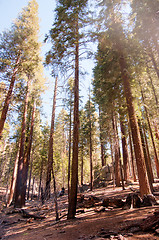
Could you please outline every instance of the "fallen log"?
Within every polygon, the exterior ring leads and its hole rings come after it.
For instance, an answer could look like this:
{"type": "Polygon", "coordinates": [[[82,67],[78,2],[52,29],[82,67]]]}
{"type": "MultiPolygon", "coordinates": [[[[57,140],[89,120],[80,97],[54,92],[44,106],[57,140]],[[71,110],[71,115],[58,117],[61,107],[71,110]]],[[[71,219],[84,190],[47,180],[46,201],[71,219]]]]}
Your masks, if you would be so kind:
{"type": "Polygon", "coordinates": [[[25,218],[34,218],[34,220],[39,219],[44,219],[47,217],[43,216],[35,215],[35,214],[27,212],[26,210],[22,209],[21,208],[22,216],[25,218]]]}
{"type": "Polygon", "coordinates": [[[152,215],[148,216],[145,220],[144,218],[143,221],[140,225],[140,228],[143,230],[141,231],[146,231],[154,229],[157,229],[159,226],[159,211],[155,211],[152,215]]]}
{"type": "Polygon", "coordinates": [[[122,208],[124,205],[125,204],[121,198],[104,198],[102,203],[102,207],[103,206],[108,208],[109,207],[119,208],[122,208]]]}

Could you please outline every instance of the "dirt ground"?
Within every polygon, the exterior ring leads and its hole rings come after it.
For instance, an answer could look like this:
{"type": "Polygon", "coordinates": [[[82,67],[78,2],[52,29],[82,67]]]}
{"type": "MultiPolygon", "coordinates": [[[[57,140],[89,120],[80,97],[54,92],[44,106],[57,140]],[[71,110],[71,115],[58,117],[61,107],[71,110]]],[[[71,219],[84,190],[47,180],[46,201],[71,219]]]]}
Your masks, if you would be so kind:
{"type": "MultiPolygon", "coordinates": [[[[154,211],[159,210],[159,205],[148,207],[137,208],[124,210],[120,208],[107,208],[102,212],[96,212],[94,207],[81,209],[85,212],[79,212],[74,220],[67,220],[66,216],[67,210],[67,195],[58,198],[58,203],[60,216],[64,216],[57,223],[55,220],[55,212],[53,200],[51,199],[42,206],[38,200],[35,200],[26,204],[26,209],[33,212],[38,215],[39,214],[45,216],[45,219],[35,220],[32,218],[24,218],[21,213],[13,213],[13,206],[7,209],[3,207],[3,201],[0,201],[1,212],[0,213],[0,239],[19,240],[47,240],[51,239],[58,240],[79,240],[77,239],[85,240],[92,239],[99,240],[106,239],[133,240],[137,239],[148,240],[152,240],[159,239],[159,235],[152,229],[148,232],[144,232],[138,231],[138,225],[148,216],[152,215],[154,211]]],[[[114,188],[111,186],[104,188],[96,189],[91,192],[90,191],[83,194],[90,196],[91,195],[101,198],[110,197],[119,197],[124,198],[135,189],[137,191],[137,185],[133,185],[133,190],[131,186],[127,186],[126,190],[122,190],[122,188],[114,188]]],[[[155,187],[158,192],[159,184],[156,184],[155,187]]],[[[156,195],[158,195],[157,191],[156,195]]]]}

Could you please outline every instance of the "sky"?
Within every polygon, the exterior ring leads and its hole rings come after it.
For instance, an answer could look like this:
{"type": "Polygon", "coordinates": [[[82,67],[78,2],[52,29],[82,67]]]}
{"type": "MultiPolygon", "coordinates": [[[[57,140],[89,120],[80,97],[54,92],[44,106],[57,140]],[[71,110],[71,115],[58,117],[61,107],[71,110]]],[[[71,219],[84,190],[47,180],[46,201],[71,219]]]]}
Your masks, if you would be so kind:
{"type": "MultiPolygon", "coordinates": [[[[0,0],[0,32],[4,31],[5,30],[10,29],[11,25],[18,16],[22,9],[28,5],[29,0],[0,0]]],[[[49,31],[50,30],[53,23],[54,15],[54,10],[56,6],[56,0],[37,0],[39,7],[40,30],[40,41],[44,40],[45,36],[49,31]]],[[[45,74],[48,80],[48,89],[42,97],[43,97],[43,109],[46,116],[46,119],[49,123],[51,114],[52,108],[52,102],[54,83],[54,78],[53,80],[50,74],[51,71],[47,68],[45,70],[45,74]]],[[[88,89],[91,81],[92,75],[93,61],[88,60],[90,61],[85,61],[83,64],[87,69],[89,73],[84,79],[81,79],[80,84],[80,91],[83,96],[83,104],[86,102],[88,94],[88,89]]],[[[42,54],[44,57],[45,53],[49,50],[49,45],[46,44],[42,49],[42,54]]],[[[57,104],[58,106],[58,102],[57,100],[57,104]]]]}

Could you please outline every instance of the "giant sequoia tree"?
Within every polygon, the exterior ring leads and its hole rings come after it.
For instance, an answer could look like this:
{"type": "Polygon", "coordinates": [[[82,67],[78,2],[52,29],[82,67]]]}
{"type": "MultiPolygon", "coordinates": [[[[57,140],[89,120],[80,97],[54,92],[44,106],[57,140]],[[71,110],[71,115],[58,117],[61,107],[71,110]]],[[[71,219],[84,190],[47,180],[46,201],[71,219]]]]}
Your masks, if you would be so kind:
{"type": "MultiPolygon", "coordinates": [[[[17,178],[15,190],[15,207],[21,207],[25,205],[26,184],[27,174],[29,165],[28,158],[26,162],[26,160],[25,145],[26,134],[25,136],[26,126],[27,111],[29,96],[30,92],[32,91],[34,95],[34,99],[39,96],[38,86],[42,90],[39,86],[39,80],[42,79],[42,75],[40,76],[39,72],[42,72],[42,67],[40,63],[41,59],[40,54],[40,44],[38,41],[39,26],[38,13],[38,6],[36,1],[34,0],[29,2],[27,7],[23,9],[23,11],[16,21],[16,26],[20,35],[21,32],[26,32],[27,38],[23,43],[22,47],[21,52],[23,52],[22,57],[23,61],[21,63],[21,78],[27,79],[26,95],[24,103],[21,134],[21,140],[19,156],[17,178]]],[[[29,152],[31,151],[31,146],[28,146],[29,152]]]]}
{"type": "MultiPolygon", "coordinates": [[[[72,164],[71,187],[70,192],[68,214],[68,218],[74,218],[76,213],[77,190],[78,178],[78,150],[79,132],[78,134],[79,128],[79,59],[80,47],[82,40],[84,36],[82,28],[83,29],[85,25],[86,13],[85,9],[87,4],[87,0],[69,1],[60,0],[57,2],[57,6],[55,10],[56,14],[55,21],[53,27],[50,31],[50,36],[52,43],[52,48],[48,54],[47,59],[52,62],[55,67],[56,65],[65,67],[65,71],[71,68],[70,67],[74,69],[74,109],[73,132],[73,143],[72,164]]],[[[86,38],[82,41],[86,43],[86,38]]]]}
{"type": "MultiPolygon", "coordinates": [[[[127,58],[128,54],[123,44],[128,47],[126,37],[123,30],[122,23],[122,19],[119,11],[120,7],[120,1],[102,1],[101,6],[102,6],[103,22],[107,29],[105,36],[106,36],[106,42],[110,49],[116,50],[117,54],[117,61],[120,71],[125,96],[127,105],[127,109],[129,117],[133,140],[138,173],[140,188],[140,192],[142,196],[151,192],[150,189],[146,171],[144,156],[142,147],[140,134],[136,117],[134,106],[132,93],[131,86],[131,79],[129,71],[128,62],[127,58]]],[[[100,41],[102,41],[102,37],[101,39],[100,41]]]]}

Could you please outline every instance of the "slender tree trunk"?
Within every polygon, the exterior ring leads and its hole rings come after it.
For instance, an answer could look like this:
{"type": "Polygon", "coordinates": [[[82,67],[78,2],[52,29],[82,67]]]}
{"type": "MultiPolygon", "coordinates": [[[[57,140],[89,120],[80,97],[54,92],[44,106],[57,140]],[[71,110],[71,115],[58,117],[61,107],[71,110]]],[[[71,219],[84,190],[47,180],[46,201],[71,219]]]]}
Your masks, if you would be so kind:
{"type": "Polygon", "coordinates": [[[72,120],[72,94],[71,92],[70,103],[70,107],[69,122],[69,148],[68,163],[68,200],[69,202],[70,188],[70,173],[71,159],[71,149],[72,135],[71,137],[72,133],[71,135],[72,120]]]}
{"type": "Polygon", "coordinates": [[[143,133],[145,142],[146,150],[149,162],[150,163],[148,163],[150,167],[149,166],[150,170],[151,178],[152,180],[152,184],[154,182],[154,178],[152,166],[152,161],[151,160],[149,148],[146,134],[145,127],[143,127],[143,133]]]}
{"type": "Polygon", "coordinates": [[[138,181],[137,180],[136,178],[135,167],[134,156],[132,144],[131,133],[129,128],[129,142],[131,157],[132,171],[132,173],[134,182],[138,181]]]}
{"type": "Polygon", "coordinates": [[[18,164],[19,154],[20,147],[20,143],[19,141],[18,148],[15,161],[14,166],[12,178],[10,188],[10,192],[9,197],[7,202],[7,206],[8,208],[11,204],[12,203],[15,190],[16,181],[17,177],[18,164]]]}
{"type": "Polygon", "coordinates": [[[113,145],[111,135],[109,136],[110,142],[110,148],[111,152],[112,166],[112,172],[113,184],[113,188],[115,188],[115,173],[114,162],[113,149],[113,145]]]}
{"type": "Polygon", "coordinates": [[[32,187],[31,200],[33,200],[34,193],[34,189],[35,179],[35,175],[33,178],[32,187]]]}
{"type": "Polygon", "coordinates": [[[142,89],[140,79],[139,81],[141,94],[142,96],[142,100],[144,104],[144,108],[146,116],[147,121],[150,134],[153,147],[155,156],[155,161],[157,173],[158,178],[159,176],[159,161],[157,152],[155,144],[154,137],[153,135],[150,121],[149,116],[146,105],[145,104],[145,100],[144,95],[142,89]]]}
{"type": "Polygon", "coordinates": [[[128,149],[126,139],[126,134],[125,127],[122,120],[120,120],[120,124],[122,137],[122,146],[123,160],[124,176],[124,180],[127,182],[129,179],[129,164],[128,149]]]}
{"type": "Polygon", "coordinates": [[[139,127],[141,138],[143,149],[145,161],[147,172],[148,177],[149,181],[149,184],[152,192],[153,192],[153,188],[152,184],[153,182],[152,171],[152,167],[150,170],[150,160],[148,158],[146,148],[143,134],[142,129],[141,122],[139,118],[138,121],[139,127]]]}
{"type": "Polygon", "coordinates": [[[83,151],[84,147],[83,142],[83,138],[82,140],[81,153],[81,187],[83,184],[83,165],[84,167],[83,158],[83,151]]]}
{"type": "Polygon", "coordinates": [[[41,161],[40,171],[39,184],[38,197],[40,200],[41,192],[42,182],[43,168],[44,162],[43,157],[41,161]]]}
{"type": "Polygon", "coordinates": [[[6,119],[9,106],[12,95],[14,85],[16,77],[17,71],[18,71],[18,67],[20,59],[20,54],[19,57],[17,59],[13,72],[11,79],[11,80],[8,92],[6,97],[5,100],[1,115],[0,122],[0,140],[2,137],[2,133],[4,126],[5,121],[6,119]]]}
{"type": "Polygon", "coordinates": [[[23,171],[23,185],[22,194],[22,198],[25,199],[27,186],[28,171],[29,167],[30,159],[31,149],[33,138],[33,129],[34,125],[35,113],[36,104],[35,101],[34,101],[32,113],[31,126],[30,131],[29,140],[25,156],[24,155],[23,171]]]}
{"type": "Polygon", "coordinates": [[[90,161],[90,189],[92,192],[93,186],[93,166],[92,151],[92,127],[91,116],[91,112],[90,99],[90,95],[89,98],[89,147],[90,161]]]}
{"type": "MultiPolygon", "coordinates": [[[[120,168],[120,175],[121,177],[122,189],[125,190],[124,182],[123,169],[122,165],[121,158],[120,145],[119,147],[119,154],[120,168]]],[[[119,137],[118,140],[119,142],[119,137]]],[[[119,145],[119,144],[118,143],[118,145],[119,145]]]]}
{"type": "Polygon", "coordinates": [[[117,130],[116,124],[116,120],[114,115],[112,118],[112,123],[114,134],[114,143],[115,159],[115,183],[117,187],[121,186],[120,181],[120,162],[119,149],[118,138],[116,128],[117,130]]]}
{"type": "Polygon", "coordinates": [[[32,170],[33,162],[33,152],[32,154],[30,168],[29,178],[28,189],[27,196],[27,200],[29,200],[30,191],[31,183],[32,170]]]}
{"type": "Polygon", "coordinates": [[[75,24],[76,32],[76,36],[77,38],[75,50],[75,69],[74,96],[74,117],[73,136],[73,143],[72,170],[71,187],[70,192],[70,196],[68,210],[68,214],[67,218],[69,219],[73,219],[75,217],[76,211],[77,195],[78,175],[78,152],[79,132],[79,46],[78,33],[78,20],[76,20],[76,26],[75,24]]]}
{"type": "Polygon", "coordinates": [[[47,170],[46,179],[45,194],[45,198],[48,199],[50,198],[50,188],[51,178],[51,174],[53,167],[53,144],[54,130],[55,114],[56,103],[57,89],[58,78],[56,77],[54,90],[53,105],[52,111],[51,126],[50,131],[49,146],[48,159],[47,170]]]}
{"type": "MultiPolygon", "coordinates": [[[[102,133],[102,125],[100,120],[99,122],[100,134],[100,138],[101,152],[101,161],[102,167],[105,166],[104,151],[104,147],[102,133]]],[[[99,108],[99,120],[101,115],[100,105],[99,108]]]]}
{"type": "Polygon", "coordinates": [[[15,190],[15,202],[13,206],[22,208],[21,207],[25,206],[25,200],[23,196],[22,197],[23,181],[23,173],[24,155],[25,138],[26,126],[27,109],[28,103],[29,89],[30,77],[28,80],[26,94],[24,106],[23,118],[22,123],[21,139],[20,148],[18,163],[18,167],[17,178],[15,190]]]}

